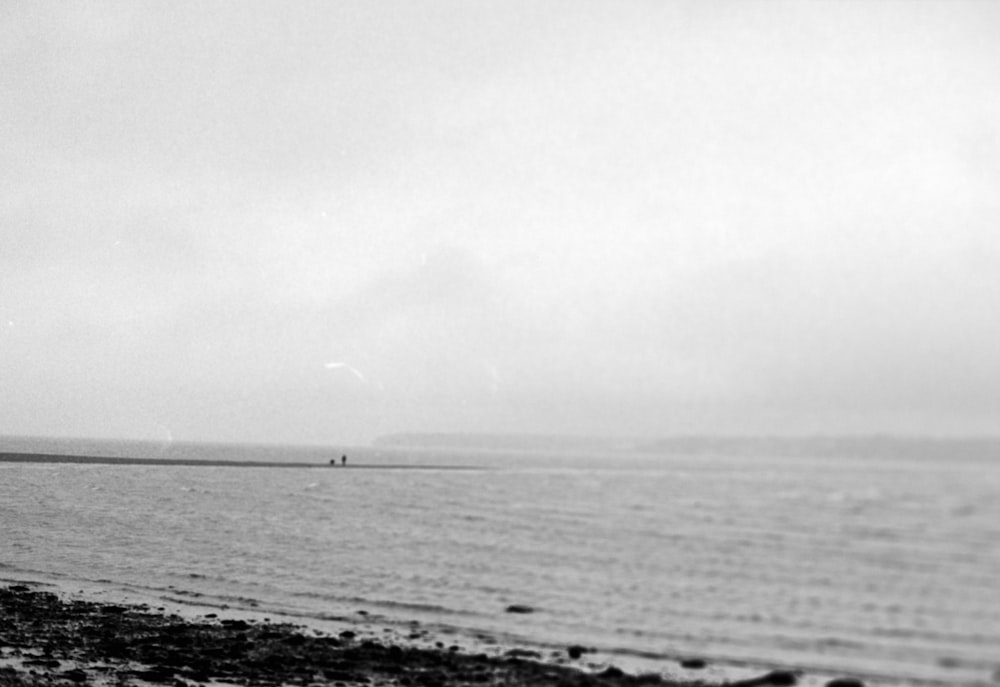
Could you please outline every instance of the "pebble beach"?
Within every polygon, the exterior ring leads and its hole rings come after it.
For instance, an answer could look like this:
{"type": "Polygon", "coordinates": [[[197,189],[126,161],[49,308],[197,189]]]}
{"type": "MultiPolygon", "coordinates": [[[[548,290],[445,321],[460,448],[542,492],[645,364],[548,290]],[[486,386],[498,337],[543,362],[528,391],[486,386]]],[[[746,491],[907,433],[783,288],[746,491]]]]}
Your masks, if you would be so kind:
{"type": "MultiPolygon", "coordinates": [[[[448,687],[460,685],[523,685],[571,687],[633,687],[639,685],[693,686],[709,684],[703,681],[673,681],[656,673],[630,674],[610,665],[597,673],[571,663],[586,655],[585,647],[567,647],[564,657],[544,657],[534,651],[512,648],[497,656],[471,652],[439,642],[434,647],[387,638],[375,627],[327,634],[296,624],[222,617],[212,612],[194,619],[145,604],[114,604],[84,600],[28,584],[10,584],[0,590],[0,682],[1,686],[90,684],[99,685],[171,685],[175,687],[230,684],[269,686],[286,685],[398,685],[402,687],[448,687]]],[[[797,674],[779,669],[753,678],[725,683],[734,687],[798,684],[797,674]]],[[[843,680],[830,682],[831,687],[856,687],[860,681],[843,680]]],[[[411,637],[419,639],[424,634],[415,627],[411,637]]]]}

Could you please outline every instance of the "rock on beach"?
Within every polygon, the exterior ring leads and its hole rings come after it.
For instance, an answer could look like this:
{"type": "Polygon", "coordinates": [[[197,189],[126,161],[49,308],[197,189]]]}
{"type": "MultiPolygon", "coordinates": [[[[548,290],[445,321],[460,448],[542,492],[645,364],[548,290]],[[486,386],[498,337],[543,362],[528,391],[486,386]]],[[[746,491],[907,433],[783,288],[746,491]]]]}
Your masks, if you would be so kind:
{"type": "Polygon", "coordinates": [[[731,687],[786,687],[798,684],[798,678],[797,674],[791,671],[783,670],[775,670],[758,677],[726,683],[731,687]]]}
{"type": "Polygon", "coordinates": [[[505,612],[515,614],[529,614],[534,612],[534,608],[530,606],[521,604],[513,604],[506,607],[505,612]]]}

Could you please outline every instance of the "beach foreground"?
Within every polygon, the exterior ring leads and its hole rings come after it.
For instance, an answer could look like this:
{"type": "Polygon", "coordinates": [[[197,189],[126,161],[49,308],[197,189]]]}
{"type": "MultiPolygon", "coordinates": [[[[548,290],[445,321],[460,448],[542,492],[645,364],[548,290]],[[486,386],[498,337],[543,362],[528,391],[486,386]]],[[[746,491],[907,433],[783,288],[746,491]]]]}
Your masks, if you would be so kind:
{"type": "MultiPolygon", "coordinates": [[[[637,685],[693,686],[707,683],[670,681],[657,674],[631,675],[611,667],[596,675],[571,666],[531,660],[513,651],[504,656],[471,655],[453,649],[417,647],[362,638],[347,630],[334,637],[289,624],[211,617],[188,619],[143,605],[121,605],[62,598],[56,594],[17,584],[0,589],[0,686],[75,684],[165,684],[177,687],[193,684],[294,685],[394,685],[422,687],[448,687],[454,685],[557,685],[561,687],[633,687],[637,685]]],[[[727,684],[740,686],[796,684],[792,673],[776,672],[761,677],[727,684]]]]}

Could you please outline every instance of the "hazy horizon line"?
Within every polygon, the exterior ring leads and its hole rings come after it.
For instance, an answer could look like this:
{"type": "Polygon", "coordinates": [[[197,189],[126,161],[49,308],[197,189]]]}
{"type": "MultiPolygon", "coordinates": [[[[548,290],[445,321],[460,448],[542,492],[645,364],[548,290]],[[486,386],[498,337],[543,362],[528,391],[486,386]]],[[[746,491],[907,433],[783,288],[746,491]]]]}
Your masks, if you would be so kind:
{"type": "Polygon", "coordinates": [[[694,440],[714,441],[721,440],[744,441],[813,441],[836,440],[938,441],[947,442],[978,441],[1000,441],[1000,433],[925,433],[893,431],[846,432],[737,433],[721,431],[717,433],[703,432],[673,433],[650,435],[597,435],[531,432],[401,431],[380,434],[366,443],[344,442],[303,442],[205,439],[191,438],[165,439],[122,437],[0,434],[0,442],[9,441],[94,442],[116,444],[184,444],[189,445],[274,447],[283,446],[308,447],[317,448],[328,447],[389,448],[378,444],[389,440],[414,438],[523,439],[556,440],[560,441],[633,442],[687,441],[694,440]]]}

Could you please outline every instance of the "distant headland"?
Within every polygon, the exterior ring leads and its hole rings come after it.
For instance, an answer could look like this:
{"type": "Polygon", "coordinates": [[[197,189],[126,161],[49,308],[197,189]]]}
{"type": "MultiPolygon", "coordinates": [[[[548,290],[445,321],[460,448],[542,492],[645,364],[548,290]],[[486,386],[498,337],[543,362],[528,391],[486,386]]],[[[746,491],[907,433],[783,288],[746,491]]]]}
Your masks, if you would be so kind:
{"type": "Polygon", "coordinates": [[[1000,436],[939,437],[895,434],[774,436],[756,435],[681,435],[658,438],[640,437],[593,437],[535,434],[445,433],[411,432],[385,435],[377,438],[372,445],[379,448],[516,452],[634,454],[655,455],[707,455],[791,457],[897,457],[940,459],[1000,459],[1000,436]]]}

